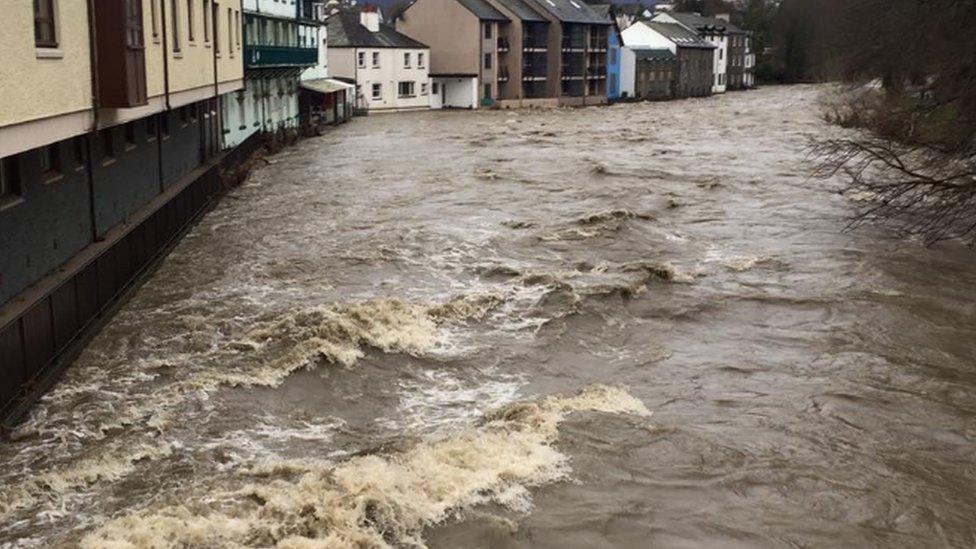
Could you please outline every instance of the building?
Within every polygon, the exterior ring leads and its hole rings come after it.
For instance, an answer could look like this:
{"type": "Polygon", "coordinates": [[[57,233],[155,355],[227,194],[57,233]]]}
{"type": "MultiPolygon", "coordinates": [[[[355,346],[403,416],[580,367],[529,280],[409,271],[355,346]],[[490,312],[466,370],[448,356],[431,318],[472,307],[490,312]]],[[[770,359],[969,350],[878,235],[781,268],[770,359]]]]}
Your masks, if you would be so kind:
{"type": "Polygon", "coordinates": [[[550,84],[549,61],[549,20],[538,10],[528,4],[526,0],[486,0],[509,20],[498,27],[497,70],[499,74],[497,98],[494,103],[503,108],[537,106],[555,106],[559,105],[558,88],[555,83],[550,84]]]}
{"type": "Polygon", "coordinates": [[[240,21],[242,9],[241,0],[100,0],[94,3],[77,0],[0,0],[5,26],[0,38],[5,57],[0,69],[0,233],[0,408],[36,376],[110,303],[203,205],[217,186],[215,165],[222,145],[220,106],[244,86],[240,21]]]}
{"type": "Polygon", "coordinates": [[[396,27],[398,31],[431,47],[430,74],[432,82],[432,107],[473,108],[492,106],[499,99],[501,88],[511,77],[508,66],[500,59],[508,54],[510,47],[507,36],[510,19],[486,0],[418,0],[399,15],[396,27]]]}
{"type": "MultiPolygon", "coordinates": [[[[534,53],[545,53],[547,57],[546,94],[551,97],[557,97],[560,105],[575,106],[582,105],[605,104],[607,100],[607,71],[608,37],[610,21],[596,13],[587,4],[571,0],[529,0],[537,13],[542,14],[549,24],[545,27],[535,24],[530,28],[529,43],[535,49],[534,53]],[[544,28],[547,32],[544,50],[539,51],[543,45],[541,32],[544,28]]],[[[530,58],[530,67],[536,60],[530,58]]]]}
{"type": "Polygon", "coordinates": [[[381,24],[379,12],[375,6],[367,5],[360,9],[343,9],[328,17],[328,61],[330,73],[335,77],[355,84],[356,106],[371,112],[415,110],[427,109],[431,106],[429,69],[430,57],[430,47],[399,32],[389,25],[381,24]]]}
{"type": "Polygon", "coordinates": [[[270,134],[282,134],[289,130],[297,131],[300,125],[299,106],[300,77],[305,70],[316,66],[318,62],[321,23],[318,17],[320,2],[305,0],[286,2],[251,0],[243,0],[243,31],[244,53],[243,62],[246,88],[225,104],[224,120],[225,148],[233,148],[255,133],[270,134]]]}
{"type": "Polygon", "coordinates": [[[752,36],[751,32],[740,29],[734,25],[728,23],[727,30],[729,41],[728,68],[728,89],[736,90],[747,89],[754,86],[755,55],[752,49],[752,36]]]}
{"type": "MultiPolygon", "coordinates": [[[[323,24],[319,27],[317,64],[306,69],[301,75],[301,88],[299,94],[299,116],[303,123],[317,129],[324,125],[331,125],[345,122],[354,115],[355,85],[331,78],[329,74],[328,55],[327,26],[323,24]]],[[[324,8],[320,3],[312,7],[314,19],[324,23],[326,18],[324,8]]]]}
{"type": "Polygon", "coordinates": [[[717,17],[708,17],[695,13],[660,12],[651,20],[659,22],[677,24],[697,34],[699,38],[716,46],[713,53],[713,93],[725,93],[727,86],[728,78],[730,25],[728,21],[728,15],[717,17]]]}
{"type": "Polygon", "coordinates": [[[665,48],[646,48],[633,50],[635,60],[634,97],[643,100],[666,100],[671,99],[675,86],[675,68],[677,59],[674,53],[665,48]]]}
{"type": "Polygon", "coordinates": [[[609,23],[608,32],[607,73],[607,97],[609,101],[618,101],[623,95],[621,84],[622,42],[619,28],[617,23],[616,8],[613,4],[601,3],[590,3],[590,8],[609,23]]]}
{"type": "Polygon", "coordinates": [[[667,49],[676,56],[674,68],[674,81],[672,87],[672,97],[681,98],[711,95],[715,81],[713,69],[715,45],[700,39],[697,34],[680,25],[655,21],[638,21],[622,32],[625,45],[636,50],[642,48],[667,49]]]}

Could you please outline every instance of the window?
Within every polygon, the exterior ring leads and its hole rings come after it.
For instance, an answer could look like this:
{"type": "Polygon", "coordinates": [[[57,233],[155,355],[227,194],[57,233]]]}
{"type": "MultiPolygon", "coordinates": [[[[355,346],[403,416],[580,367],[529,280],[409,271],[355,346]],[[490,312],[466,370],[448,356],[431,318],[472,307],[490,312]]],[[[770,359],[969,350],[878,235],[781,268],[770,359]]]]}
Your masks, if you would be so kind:
{"type": "Polygon", "coordinates": [[[358,52],[357,57],[357,63],[359,68],[366,68],[366,60],[365,56],[366,56],[365,52],[358,52]]]}
{"type": "Polygon", "coordinates": [[[492,37],[492,23],[488,22],[487,21],[484,25],[484,39],[491,39],[492,37]]]}
{"type": "Polygon", "coordinates": [[[202,6],[203,8],[203,19],[204,42],[210,42],[210,21],[211,17],[210,4],[210,0],[203,0],[202,6]]]}
{"type": "Polygon", "coordinates": [[[125,2],[126,18],[125,30],[126,34],[126,47],[130,49],[142,49],[144,45],[143,38],[144,35],[142,23],[143,19],[142,14],[142,3],[138,0],[128,0],[125,2]]]}
{"type": "Polygon", "coordinates": [[[195,39],[194,34],[194,17],[193,0],[186,0],[187,7],[188,41],[192,43],[195,39]]]}
{"type": "Polygon", "coordinates": [[[491,84],[484,84],[484,98],[487,99],[491,99],[492,97],[492,88],[491,84]]]}
{"type": "Polygon", "coordinates": [[[86,156],[85,145],[85,140],[84,136],[77,136],[72,141],[72,147],[73,159],[76,169],[83,169],[86,163],[85,160],[86,156]]]}
{"type": "Polygon", "coordinates": [[[491,69],[492,67],[492,56],[490,53],[486,53],[485,55],[484,53],[484,68],[487,69],[491,69]]]}
{"type": "Polygon", "coordinates": [[[125,149],[128,150],[134,149],[136,145],[135,127],[133,122],[129,122],[125,124],[124,129],[125,149]]]}
{"type": "Polygon", "coordinates": [[[158,0],[150,0],[151,17],[151,21],[152,37],[154,42],[158,42],[159,40],[158,11],[157,4],[158,0]]]}
{"type": "Polygon", "coordinates": [[[230,7],[227,10],[227,15],[228,27],[227,31],[228,43],[228,52],[233,55],[234,40],[233,39],[234,22],[233,17],[233,11],[230,7]]]}
{"type": "Polygon", "coordinates": [[[407,53],[404,53],[404,68],[410,68],[411,66],[411,55],[409,52],[405,52],[407,53]]]}
{"type": "Polygon", "coordinates": [[[372,99],[376,100],[380,100],[382,96],[382,85],[379,83],[372,83],[372,99]]]}
{"type": "Polygon", "coordinates": [[[35,46],[41,48],[58,48],[56,32],[56,15],[55,10],[56,4],[55,0],[33,0],[34,22],[35,46]]]}
{"type": "Polygon", "coordinates": [[[425,57],[424,53],[418,53],[417,56],[417,67],[420,68],[424,68],[425,58],[425,57]]]}
{"type": "Polygon", "coordinates": [[[398,82],[398,95],[402,98],[411,97],[415,97],[415,83],[411,81],[407,82],[398,82]]]}
{"type": "Polygon", "coordinates": [[[422,83],[421,84],[421,95],[425,96],[428,95],[428,85],[426,82],[422,83]]]}
{"type": "Polygon", "coordinates": [[[237,48],[240,49],[241,47],[241,16],[239,10],[235,10],[235,36],[237,48]]]}
{"type": "Polygon", "coordinates": [[[173,43],[172,47],[174,53],[178,53],[181,51],[180,42],[179,23],[178,4],[178,0],[171,0],[171,12],[173,43]]]}
{"type": "Polygon", "coordinates": [[[435,83],[432,84],[432,93],[435,95],[439,94],[439,84],[435,82],[435,83]]]}
{"type": "Polygon", "coordinates": [[[213,6],[213,20],[214,24],[213,29],[213,38],[214,50],[215,54],[220,55],[220,34],[219,7],[216,1],[213,6]]]}
{"type": "Polygon", "coordinates": [[[41,149],[41,171],[42,177],[45,183],[53,181],[61,177],[60,147],[58,143],[54,143],[41,149]]]}
{"type": "Polygon", "coordinates": [[[20,195],[20,175],[18,159],[16,156],[10,156],[0,160],[0,203],[5,202],[9,199],[20,195]]]}
{"type": "Polygon", "coordinates": [[[246,129],[246,111],[244,103],[245,103],[245,93],[243,90],[237,92],[236,97],[238,114],[239,118],[239,129],[242,130],[246,129]]]}
{"type": "Polygon", "coordinates": [[[109,164],[115,160],[115,151],[114,138],[111,127],[102,130],[100,134],[102,149],[103,165],[109,164]]]}
{"type": "Polygon", "coordinates": [[[380,53],[378,52],[373,52],[372,55],[372,64],[373,68],[379,68],[380,66],[380,53]]]}
{"type": "Polygon", "coordinates": [[[157,137],[157,131],[158,131],[156,115],[151,115],[146,120],[147,140],[154,141],[157,137]]]}

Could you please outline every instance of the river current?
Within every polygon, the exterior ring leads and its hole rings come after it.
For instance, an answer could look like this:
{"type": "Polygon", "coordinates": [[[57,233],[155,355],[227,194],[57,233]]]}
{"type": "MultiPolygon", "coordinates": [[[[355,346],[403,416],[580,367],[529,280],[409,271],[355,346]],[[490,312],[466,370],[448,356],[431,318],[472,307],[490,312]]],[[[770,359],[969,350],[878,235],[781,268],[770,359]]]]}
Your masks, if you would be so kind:
{"type": "Polygon", "coordinates": [[[859,197],[840,194],[840,181],[810,180],[805,156],[810,139],[830,131],[817,115],[822,86],[770,87],[704,99],[565,110],[431,112],[363,117],[273,157],[198,224],[111,321],[0,450],[0,547],[438,547],[447,548],[842,547],[976,547],[976,252],[950,242],[930,248],[877,228],[843,231],[859,197]]]}

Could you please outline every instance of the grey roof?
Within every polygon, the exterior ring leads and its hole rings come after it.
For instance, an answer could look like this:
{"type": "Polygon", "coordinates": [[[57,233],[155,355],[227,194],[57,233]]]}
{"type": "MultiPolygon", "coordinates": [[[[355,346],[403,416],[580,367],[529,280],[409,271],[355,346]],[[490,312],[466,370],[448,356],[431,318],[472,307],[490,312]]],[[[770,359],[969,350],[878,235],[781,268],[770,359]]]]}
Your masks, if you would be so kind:
{"type": "Polygon", "coordinates": [[[681,47],[714,49],[716,46],[700,39],[697,34],[680,25],[671,23],[663,23],[655,21],[644,21],[643,23],[672,42],[681,47]]]}
{"type": "Polygon", "coordinates": [[[509,21],[509,18],[504,15],[485,0],[458,0],[458,2],[482,20],[509,21]]]}
{"type": "Polygon", "coordinates": [[[330,17],[327,22],[328,26],[328,47],[335,47],[404,48],[428,49],[428,46],[396,31],[393,27],[381,24],[378,32],[373,33],[366,29],[360,22],[360,12],[356,10],[343,10],[330,17]]]}
{"type": "Polygon", "coordinates": [[[634,48],[635,56],[637,60],[673,60],[677,58],[670,50],[663,48],[634,48]]]}
{"type": "Polygon", "coordinates": [[[608,20],[612,17],[611,12],[611,5],[603,3],[588,3],[590,9],[595,13],[603,18],[608,20]]]}
{"type": "Polygon", "coordinates": [[[744,34],[746,32],[731,23],[716,17],[703,16],[696,13],[667,13],[672,17],[687,27],[701,31],[709,31],[724,32],[732,34],[744,34]]]}
{"type": "Polygon", "coordinates": [[[546,11],[555,18],[564,23],[570,23],[604,25],[609,25],[609,20],[601,17],[596,13],[582,0],[535,0],[534,5],[541,9],[546,11]]]}
{"type": "Polygon", "coordinates": [[[514,13],[517,17],[523,21],[538,22],[547,22],[549,21],[537,11],[522,0],[496,0],[498,4],[502,5],[507,9],[514,13]]]}

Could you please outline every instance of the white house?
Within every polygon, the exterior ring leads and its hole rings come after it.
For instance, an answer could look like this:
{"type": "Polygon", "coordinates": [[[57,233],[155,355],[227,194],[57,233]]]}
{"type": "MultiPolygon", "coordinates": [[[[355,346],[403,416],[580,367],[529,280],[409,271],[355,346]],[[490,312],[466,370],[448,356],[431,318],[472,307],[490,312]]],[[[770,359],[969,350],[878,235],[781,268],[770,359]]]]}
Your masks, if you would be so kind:
{"type": "MultiPolygon", "coordinates": [[[[307,68],[301,75],[301,91],[299,97],[299,105],[302,116],[307,116],[308,121],[316,125],[341,123],[347,120],[353,115],[353,106],[355,99],[355,85],[332,78],[329,73],[328,54],[327,26],[321,26],[318,38],[318,62],[315,66],[307,68]]],[[[317,20],[325,20],[321,9],[316,15],[317,20]]]]}
{"type": "Polygon", "coordinates": [[[329,71],[333,77],[355,83],[357,106],[372,111],[396,111],[430,109],[429,47],[398,32],[390,26],[381,24],[379,11],[373,6],[366,5],[361,11],[346,8],[328,18],[328,57],[329,71]]]}
{"type": "Polygon", "coordinates": [[[729,36],[726,32],[728,21],[714,17],[707,17],[694,13],[660,12],[654,16],[653,21],[676,24],[680,25],[692,32],[696,33],[703,40],[716,46],[713,63],[714,75],[713,93],[723,93],[727,90],[728,78],[729,36]]]}
{"type": "Polygon", "coordinates": [[[299,110],[299,85],[302,72],[318,64],[320,23],[316,18],[319,2],[301,2],[298,8],[292,3],[243,0],[243,30],[239,21],[227,26],[232,29],[227,37],[215,37],[214,46],[218,46],[218,40],[230,39],[243,42],[244,48],[243,62],[246,88],[238,92],[232,101],[223,101],[224,148],[234,147],[256,132],[271,133],[297,129],[300,123],[299,110]]]}

